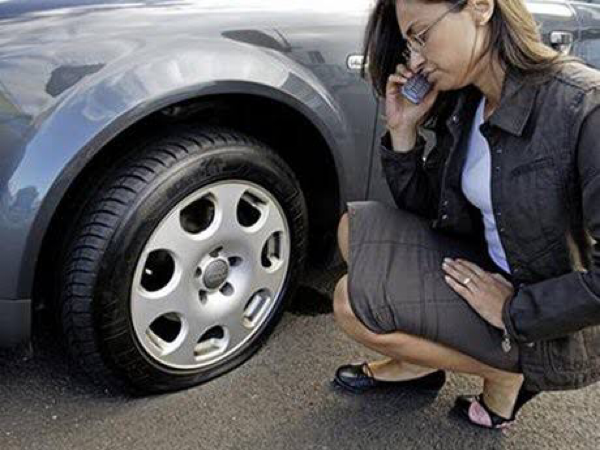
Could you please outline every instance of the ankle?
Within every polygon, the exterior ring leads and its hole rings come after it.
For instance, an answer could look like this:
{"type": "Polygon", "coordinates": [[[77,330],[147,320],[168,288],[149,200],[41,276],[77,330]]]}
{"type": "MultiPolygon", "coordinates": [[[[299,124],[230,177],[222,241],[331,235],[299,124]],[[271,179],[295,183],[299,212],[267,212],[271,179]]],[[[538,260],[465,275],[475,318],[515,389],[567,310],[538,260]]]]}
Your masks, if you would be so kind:
{"type": "Polygon", "coordinates": [[[520,373],[504,372],[506,371],[495,370],[494,372],[488,373],[481,375],[484,382],[484,386],[488,385],[491,387],[496,387],[502,389],[510,390],[516,386],[519,387],[523,384],[524,380],[524,375],[520,373]]]}
{"type": "Polygon", "coordinates": [[[513,415],[514,409],[519,392],[523,382],[523,376],[511,377],[501,380],[494,380],[493,382],[489,380],[485,380],[483,393],[482,397],[484,402],[488,408],[498,415],[506,419],[510,419],[513,415]]]}

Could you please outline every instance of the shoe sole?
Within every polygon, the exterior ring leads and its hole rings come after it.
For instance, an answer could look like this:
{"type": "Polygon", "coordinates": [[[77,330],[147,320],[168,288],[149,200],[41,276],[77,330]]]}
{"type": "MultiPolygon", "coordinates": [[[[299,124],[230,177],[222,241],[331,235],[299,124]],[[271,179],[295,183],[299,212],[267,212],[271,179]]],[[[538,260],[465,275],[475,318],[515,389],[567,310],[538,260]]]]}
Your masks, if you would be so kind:
{"type": "Polygon", "coordinates": [[[352,393],[357,394],[361,394],[370,391],[380,389],[410,389],[417,392],[425,394],[437,394],[441,390],[443,386],[437,389],[421,388],[417,386],[400,385],[394,385],[391,381],[389,385],[379,385],[371,387],[361,388],[357,388],[345,383],[341,380],[336,377],[332,380],[336,385],[352,393]]]}
{"type": "Polygon", "coordinates": [[[374,388],[356,388],[352,386],[346,384],[340,380],[334,377],[333,382],[334,384],[354,394],[360,394],[372,389],[374,388]]]}

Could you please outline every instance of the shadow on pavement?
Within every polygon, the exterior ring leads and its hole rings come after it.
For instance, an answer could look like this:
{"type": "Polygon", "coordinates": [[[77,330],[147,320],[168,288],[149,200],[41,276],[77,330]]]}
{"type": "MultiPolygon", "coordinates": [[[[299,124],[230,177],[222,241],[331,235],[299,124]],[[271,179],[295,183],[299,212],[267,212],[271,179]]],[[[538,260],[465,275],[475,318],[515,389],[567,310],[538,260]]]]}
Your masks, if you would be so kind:
{"type": "Polygon", "coordinates": [[[295,315],[314,316],[325,314],[329,314],[333,312],[333,305],[331,296],[312,287],[306,286],[300,286],[287,311],[295,315]]]}

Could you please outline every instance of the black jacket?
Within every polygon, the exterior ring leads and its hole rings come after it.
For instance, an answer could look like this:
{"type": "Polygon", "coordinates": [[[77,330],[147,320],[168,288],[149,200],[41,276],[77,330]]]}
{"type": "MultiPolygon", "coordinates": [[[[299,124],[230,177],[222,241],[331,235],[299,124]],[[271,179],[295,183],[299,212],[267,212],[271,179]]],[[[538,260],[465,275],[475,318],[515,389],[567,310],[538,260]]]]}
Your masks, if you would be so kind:
{"type": "MultiPolygon", "coordinates": [[[[574,389],[600,380],[600,244],[600,88],[600,71],[578,63],[568,63],[543,83],[528,83],[528,76],[519,76],[514,69],[508,69],[498,107],[480,129],[491,149],[491,195],[498,232],[513,276],[516,292],[504,309],[503,319],[511,338],[519,344],[522,366],[528,388],[538,390],[574,389]]],[[[419,133],[415,148],[406,154],[393,151],[388,132],[382,138],[380,153],[384,173],[397,206],[429,218],[433,227],[437,230],[484,241],[481,214],[462,194],[460,176],[465,161],[468,135],[481,94],[475,86],[469,86],[455,92],[447,115],[438,116],[432,128],[436,143],[425,157],[426,139],[419,133]]]]}

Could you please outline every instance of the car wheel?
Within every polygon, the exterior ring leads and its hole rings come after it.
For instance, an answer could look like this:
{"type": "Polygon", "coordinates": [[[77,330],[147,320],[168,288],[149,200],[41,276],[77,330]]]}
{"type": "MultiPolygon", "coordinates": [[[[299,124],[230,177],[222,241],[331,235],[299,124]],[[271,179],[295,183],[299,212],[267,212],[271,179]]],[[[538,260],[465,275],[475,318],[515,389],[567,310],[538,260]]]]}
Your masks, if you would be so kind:
{"type": "Polygon", "coordinates": [[[305,201],[294,173],[276,153],[263,144],[238,132],[214,128],[193,128],[181,126],[140,146],[103,180],[76,223],[61,266],[61,320],[71,355],[93,379],[102,383],[112,380],[146,392],[165,392],[200,384],[239,366],[260,348],[279,320],[300,279],[305,259],[308,227],[305,201]]]}

